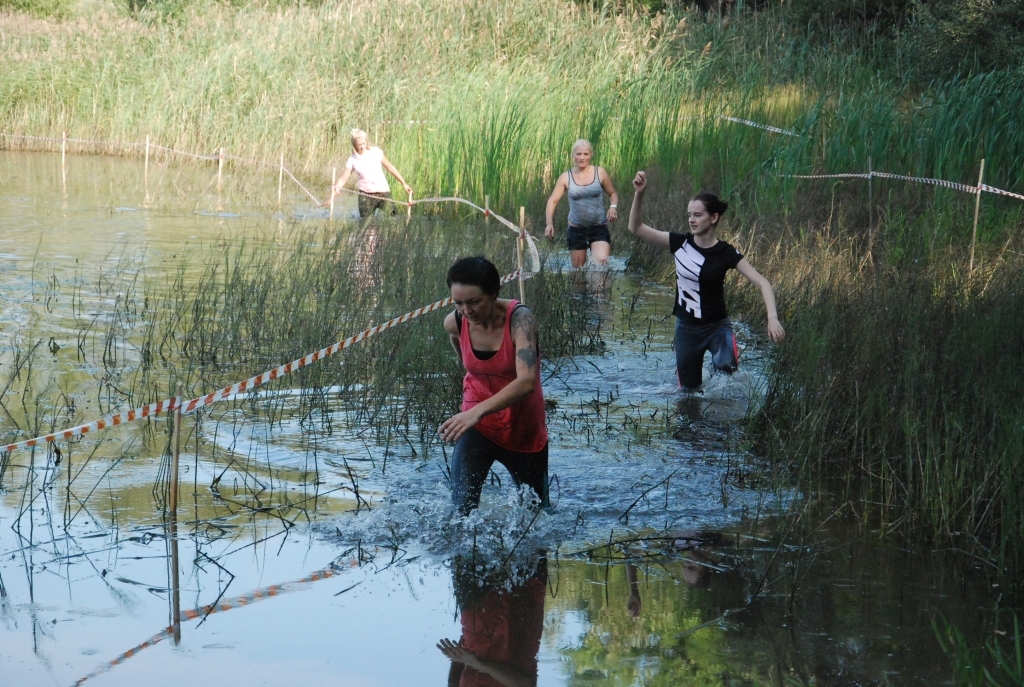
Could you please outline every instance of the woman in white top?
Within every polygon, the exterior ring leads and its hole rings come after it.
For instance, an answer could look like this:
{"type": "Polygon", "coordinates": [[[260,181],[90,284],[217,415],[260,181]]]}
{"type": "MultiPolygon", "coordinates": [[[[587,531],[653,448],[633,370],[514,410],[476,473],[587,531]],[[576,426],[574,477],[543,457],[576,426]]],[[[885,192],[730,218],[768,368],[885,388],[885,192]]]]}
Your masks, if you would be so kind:
{"type": "Polygon", "coordinates": [[[383,170],[387,169],[403,186],[406,192],[411,196],[413,190],[405,181],[401,174],[387,158],[379,147],[369,145],[367,133],[360,129],[352,129],[351,134],[351,141],[354,153],[347,160],[343,171],[332,190],[332,195],[338,195],[344,187],[354,170],[357,177],[356,187],[359,192],[358,203],[360,217],[367,217],[379,208],[386,212],[386,207],[390,206],[392,215],[396,213],[398,207],[393,203],[389,202],[392,198],[389,185],[383,170]]]}

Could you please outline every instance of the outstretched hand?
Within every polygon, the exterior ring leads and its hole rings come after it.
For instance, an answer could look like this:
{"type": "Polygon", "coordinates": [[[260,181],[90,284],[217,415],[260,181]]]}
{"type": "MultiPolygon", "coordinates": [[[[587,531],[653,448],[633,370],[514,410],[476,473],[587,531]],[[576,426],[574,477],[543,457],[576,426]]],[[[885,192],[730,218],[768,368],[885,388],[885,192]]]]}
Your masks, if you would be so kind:
{"type": "Polygon", "coordinates": [[[784,339],[786,335],[785,331],[781,324],[776,317],[768,320],[768,334],[771,341],[775,343],[781,343],[784,339]]]}
{"type": "Polygon", "coordinates": [[[436,646],[443,654],[453,662],[460,663],[473,667],[476,662],[476,655],[472,652],[464,648],[461,643],[456,643],[451,640],[443,637],[436,646]]]}
{"type": "Polygon", "coordinates": [[[643,193],[646,189],[648,182],[645,171],[638,171],[633,180],[633,185],[636,193],[643,193]]]}

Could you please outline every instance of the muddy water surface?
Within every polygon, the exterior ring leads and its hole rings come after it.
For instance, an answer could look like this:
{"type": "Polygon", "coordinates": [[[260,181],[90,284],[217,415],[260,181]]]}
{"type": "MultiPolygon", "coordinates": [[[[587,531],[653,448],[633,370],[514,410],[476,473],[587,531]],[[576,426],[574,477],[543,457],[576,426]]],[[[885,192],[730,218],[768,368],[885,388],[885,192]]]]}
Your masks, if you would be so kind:
{"type": "MultiPolygon", "coordinates": [[[[608,277],[589,275],[605,344],[602,353],[546,363],[545,394],[554,406],[549,414],[553,509],[537,514],[523,504],[500,469],[486,488],[481,510],[463,521],[448,507],[444,451],[377,445],[359,430],[324,436],[287,410],[300,389],[275,388],[283,411],[272,426],[243,402],[231,403],[199,424],[187,419],[179,523],[166,517],[167,418],[119,427],[52,451],[42,448],[13,453],[0,478],[0,673],[3,685],[285,683],[358,685],[529,684],[564,685],[938,684],[950,678],[931,625],[940,612],[974,638],[987,627],[998,596],[982,573],[950,553],[884,544],[845,510],[802,539],[784,536],[807,497],[789,489],[767,489],[737,423],[759,395],[764,341],[740,324],[744,368],[732,378],[712,376],[702,397],[681,397],[672,380],[670,290],[623,274],[621,257],[608,277]],[[491,662],[459,674],[435,644],[459,638],[491,662]]],[[[160,163],[145,180],[141,162],[71,155],[65,180],[57,154],[0,152],[0,385],[0,438],[6,442],[96,418],[132,393],[116,386],[140,360],[132,329],[146,325],[137,304],[193,274],[180,265],[223,241],[282,242],[295,227],[327,220],[296,191],[279,211],[261,200],[276,197],[276,180],[234,172],[217,193],[213,167],[160,163]]]]}

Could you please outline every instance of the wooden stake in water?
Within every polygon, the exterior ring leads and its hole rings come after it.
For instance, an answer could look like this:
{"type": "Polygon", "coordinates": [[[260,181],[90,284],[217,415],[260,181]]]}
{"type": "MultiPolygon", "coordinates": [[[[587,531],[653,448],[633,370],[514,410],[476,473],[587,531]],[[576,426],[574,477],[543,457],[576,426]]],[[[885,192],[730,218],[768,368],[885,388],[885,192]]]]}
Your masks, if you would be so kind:
{"type": "Polygon", "coordinates": [[[284,165],[283,167],[284,156],[283,151],[280,156],[279,173],[278,198],[278,203],[279,209],[282,205],[283,191],[283,183],[284,165]]]}
{"type": "Polygon", "coordinates": [[[489,225],[490,209],[490,196],[485,194],[485,224],[489,225]]]}
{"type": "Polygon", "coordinates": [[[66,150],[67,136],[66,131],[62,133],[61,157],[62,169],[62,183],[66,186],[66,150]]]}
{"type": "Polygon", "coordinates": [[[407,213],[407,225],[411,220],[411,213],[413,201],[413,193],[409,192],[408,196],[407,213]]]}
{"type": "Polygon", "coordinates": [[[146,135],[145,154],[144,177],[144,184],[146,188],[147,196],[148,194],[148,175],[150,155],[150,136],[146,135]]]}
{"type": "Polygon", "coordinates": [[[171,591],[170,606],[170,624],[173,630],[173,637],[175,645],[179,645],[181,640],[180,605],[180,594],[179,563],[177,529],[177,513],[172,510],[169,514],[169,538],[171,553],[170,584],[171,591]]]}
{"type": "Polygon", "coordinates": [[[218,154],[218,165],[217,186],[218,194],[220,193],[222,186],[222,174],[224,163],[224,148],[220,146],[218,154]]]}
{"type": "Polygon", "coordinates": [[[969,274],[972,275],[975,256],[975,252],[976,238],[979,218],[980,204],[982,190],[985,160],[983,158],[980,163],[979,175],[976,196],[976,200],[970,253],[969,274]]]}
{"type": "Polygon", "coordinates": [[[519,284],[520,302],[525,303],[524,279],[523,270],[523,253],[525,233],[525,207],[520,206],[519,221],[520,232],[517,241],[517,256],[519,272],[518,282],[519,284]]]}
{"type": "Polygon", "coordinates": [[[175,411],[173,419],[171,447],[172,455],[172,462],[170,480],[169,509],[172,513],[176,512],[178,501],[179,466],[180,446],[182,385],[179,381],[176,391],[175,411]]]}
{"type": "Polygon", "coordinates": [[[868,160],[868,170],[869,212],[869,253],[873,244],[873,174],[872,159],[869,155],[868,160]]]}
{"type": "Polygon", "coordinates": [[[330,201],[329,220],[333,221],[334,211],[335,188],[336,180],[336,167],[332,167],[332,180],[330,197],[330,201]]]}

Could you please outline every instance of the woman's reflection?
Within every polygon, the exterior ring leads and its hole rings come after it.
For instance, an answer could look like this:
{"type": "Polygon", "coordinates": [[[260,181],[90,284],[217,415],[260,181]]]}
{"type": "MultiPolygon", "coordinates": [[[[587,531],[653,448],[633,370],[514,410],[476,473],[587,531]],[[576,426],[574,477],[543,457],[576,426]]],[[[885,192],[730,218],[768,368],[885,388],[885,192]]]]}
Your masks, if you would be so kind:
{"type": "Polygon", "coordinates": [[[539,553],[532,563],[512,571],[483,568],[478,560],[456,559],[453,568],[455,595],[461,616],[462,636],[457,643],[449,639],[441,639],[436,647],[452,662],[448,680],[449,687],[534,687],[537,683],[537,659],[543,627],[547,574],[547,562],[543,553],[539,553]]]}

